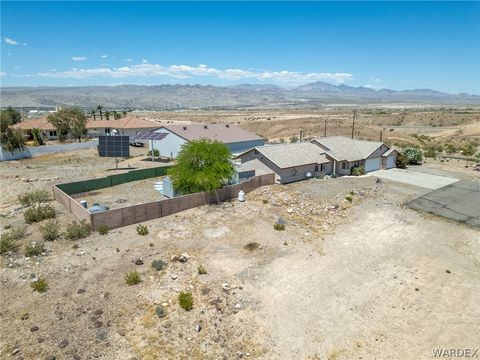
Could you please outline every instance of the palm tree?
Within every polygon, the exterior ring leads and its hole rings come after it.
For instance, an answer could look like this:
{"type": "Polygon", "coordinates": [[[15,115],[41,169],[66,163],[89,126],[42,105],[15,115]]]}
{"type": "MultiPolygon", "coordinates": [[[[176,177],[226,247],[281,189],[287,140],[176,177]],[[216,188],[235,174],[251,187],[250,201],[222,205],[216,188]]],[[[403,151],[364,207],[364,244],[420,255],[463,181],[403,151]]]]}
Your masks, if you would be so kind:
{"type": "Polygon", "coordinates": [[[104,113],[107,121],[108,119],[109,121],[110,112],[109,111],[105,111],[105,113],[104,113]]]}
{"type": "Polygon", "coordinates": [[[122,114],[123,112],[123,117],[126,117],[127,113],[126,109],[125,111],[124,109],[123,111],[122,114]]]}
{"type": "Polygon", "coordinates": [[[102,110],[103,112],[103,107],[102,105],[98,105],[97,108],[97,109],[99,112],[101,120],[103,120],[103,114],[102,110]]]}
{"type": "Polygon", "coordinates": [[[94,109],[91,111],[91,113],[95,122],[96,119],[96,113],[94,109]]]}

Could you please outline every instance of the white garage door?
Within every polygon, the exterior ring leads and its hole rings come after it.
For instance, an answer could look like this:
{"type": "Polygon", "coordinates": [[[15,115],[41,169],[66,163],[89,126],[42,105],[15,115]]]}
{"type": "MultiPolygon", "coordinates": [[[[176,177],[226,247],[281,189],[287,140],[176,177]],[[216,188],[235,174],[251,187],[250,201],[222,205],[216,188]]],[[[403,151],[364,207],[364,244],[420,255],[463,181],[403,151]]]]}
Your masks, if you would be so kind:
{"type": "Polygon", "coordinates": [[[396,157],[394,156],[388,156],[387,159],[386,164],[386,168],[388,169],[396,167],[396,157]]]}
{"type": "Polygon", "coordinates": [[[381,158],[374,158],[370,159],[367,159],[365,163],[365,171],[368,172],[378,170],[381,168],[381,158]]]}

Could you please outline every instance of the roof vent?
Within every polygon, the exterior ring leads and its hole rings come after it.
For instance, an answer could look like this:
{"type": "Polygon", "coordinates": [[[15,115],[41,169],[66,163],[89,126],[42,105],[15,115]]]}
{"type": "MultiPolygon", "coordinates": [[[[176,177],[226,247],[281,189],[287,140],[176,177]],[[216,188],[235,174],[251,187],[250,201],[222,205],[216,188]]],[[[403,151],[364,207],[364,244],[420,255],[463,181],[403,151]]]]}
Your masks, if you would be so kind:
{"type": "Polygon", "coordinates": [[[229,128],[231,126],[228,124],[226,124],[226,127],[229,128]]]}
{"type": "Polygon", "coordinates": [[[206,125],[204,125],[204,129],[207,129],[209,127],[206,125]]]}
{"type": "Polygon", "coordinates": [[[187,127],[185,126],[184,125],[183,130],[187,130],[187,127]]]}

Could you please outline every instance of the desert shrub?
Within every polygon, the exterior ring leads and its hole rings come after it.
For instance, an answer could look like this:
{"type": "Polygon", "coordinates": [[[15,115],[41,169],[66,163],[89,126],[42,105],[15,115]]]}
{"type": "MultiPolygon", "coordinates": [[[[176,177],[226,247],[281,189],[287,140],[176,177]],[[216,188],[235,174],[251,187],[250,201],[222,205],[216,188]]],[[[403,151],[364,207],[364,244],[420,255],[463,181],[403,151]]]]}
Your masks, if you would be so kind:
{"type": "Polygon", "coordinates": [[[132,271],[125,274],[125,281],[128,286],[139,284],[142,280],[141,279],[140,273],[137,271],[132,271]]]}
{"type": "Polygon", "coordinates": [[[30,192],[29,192],[18,195],[18,199],[21,204],[22,205],[27,206],[32,205],[36,203],[40,203],[50,201],[51,199],[51,194],[49,191],[45,190],[35,190],[30,192]]]}
{"type": "Polygon", "coordinates": [[[31,285],[34,291],[40,292],[44,292],[46,291],[48,287],[47,282],[45,279],[39,279],[37,280],[32,282],[31,285]]]}
{"type": "Polygon", "coordinates": [[[278,231],[282,231],[285,230],[285,221],[284,219],[280,217],[280,219],[279,217],[273,227],[274,229],[278,231]]]}
{"type": "Polygon", "coordinates": [[[37,128],[35,128],[31,130],[31,131],[35,146],[39,146],[44,145],[44,141],[42,137],[41,131],[37,128]]]}
{"type": "Polygon", "coordinates": [[[396,167],[399,168],[403,169],[406,168],[408,162],[406,158],[403,154],[399,154],[396,159],[396,167]]]}
{"type": "Polygon", "coordinates": [[[267,199],[263,199],[262,202],[263,204],[267,204],[268,202],[268,200],[267,199]]]}
{"type": "Polygon", "coordinates": [[[8,252],[13,252],[17,250],[18,246],[17,241],[25,237],[26,233],[26,226],[20,226],[22,227],[15,228],[1,234],[0,237],[0,254],[4,254],[8,252]]]}
{"type": "Polygon", "coordinates": [[[34,206],[29,208],[24,211],[24,219],[27,224],[31,224],[37,222],[43,221],[43,220],[55,218],[56,214],[55,209],[49,205],[45,204],[37,204],[34,206]]]}
{"type": "Polygon", "coordinates": [[[365,167],[363,166],[356,166],[358,167],[354,167],[351,171],[351,174],[355,176],[365,175],[365,167]]]}
{"type": "Polygon", "coordinates": [[[90,235],[92,230],[91,225],[86,223],[85,220],[83,220],[79,222],[78,221],[74,221],[67,225],[65,235],[67,239],[73,240],[77,240],[83,238],[84,238],[90,235]]]}
{"type": "Polygon", "coordinates": [[[345,200],[349,202],[352,202],[353,200],[352,196],[349,195],[345,197],[345,200]]]}
{"type": "Polygon", "coordinates": [[[157,306],[155,311],[158,317],[160,318],[164,318],[166,316],[166,312],[165,308],[161,305],[159,305],[157,306]]]}
{"type": "Polygon", "coordinates": [[[294,143],[299,141],[299,139],[296,135],[292,135],[289,139],[291,143],[294,143]]]}
{"type": "Polygon", "coordinates": [[[166,264],[164,261],[156,259],[158,260],[152,260],[152,267],[159,271],[163,270],[165,268],[166,264]]]}
{"type": "Polygon", "coordinates": [[[203,275],[207,274],[207,271],[205,266],[204,265],[200,265],[197,267],[197,271],[199,275],[203,275]]]}
{"type": "Polygon", "coordinates": [[[331,175],[331,179],[332,178],[334,179],[338,177],[338,174],[334,173],[331,175]]]}
{"type": "MultiPolygon", "coordinates": [[[[160,153],[158,149],[154,149],[153,152],[153,156],[155,157],[159,157],[160,155],[160,153]]],[[[147,152],[147,156],[152,156],[152,152],[151,150],[147,152]]]]}
{"type": "Polygon", "coordinates": [[[4,226],[5,231],[6,230],[11,228],[12,227],[11,224],[8,224],[4,226]]]}
{"type": "Polygon", "coordinates": [[[459,151],[457,147],[455,145],[451,144],[447,144],[445,148],[446,153],[449,154],[453,154],[458,152],[459,151]]]}
{"type": "Polygon", "coordinates": [[[423,157],[422,152],[418,149],[410,147],[405,149],[402,154],[407,160],[407,164],[412,165],[419,165],[423,162],[423,157]]]}
{"type": "Polygon", "coordinates": [[[178,300],[179,304],[184,310],[189,311],[193,308],[193,297],[191,292],[180,292],[178,296],[178,300]]]}
{"type": "Polygon", "coordinates": [[[109,229],[108,225],[104,224],[101,224],[100,226],[99,224],[98,231],[100,235],[105,235],[109,233],[109,229]]]}
{"type": "Polygon", "coordinates": [[[431,147],[428,147],[424,152],[424,156],[427,158],[436,158],[437,153],[436,152],[435,148],[431,147]]]}
{"type": "Polygon", "coordinates": [[[31,241],[30,243],[26,245],[24,253],[26,257],[36,256],[41,255],[44,250],[44,246],[42,242],[31,241]]]}
{"type": "Polygon", "coordinates": [[[348,193],[352,196],[355,195],[355,191],[352,190],[348,193]]]}
{"type": "Polygon", "coordinates": [[[57,221],[53,219],[46,221],[45,224],[40,227],[40,230],[42,234],[43,240],[48,241],[52,241],[58,238],[60,234],[59,228],[60,229],[59,225],[57,221]]]}
{"type": "Polygon", "coordinates": [[[148,235],[149,232],[147,226],[145,225],[140,224],[136,226],[137,234],[144,236],[148,235]]]}

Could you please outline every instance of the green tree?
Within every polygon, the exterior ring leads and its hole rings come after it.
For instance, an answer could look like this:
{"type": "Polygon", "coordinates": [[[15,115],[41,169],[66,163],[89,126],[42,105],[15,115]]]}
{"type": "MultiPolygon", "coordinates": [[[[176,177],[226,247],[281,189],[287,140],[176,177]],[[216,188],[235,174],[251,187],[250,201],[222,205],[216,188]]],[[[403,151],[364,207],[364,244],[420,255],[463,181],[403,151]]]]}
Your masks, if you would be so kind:
{"type": "Polygon", "coordinates": [[[13,129],[7,127],[5,130],[1,132],[0,137],[0,143],[3,148],[13,153],[16,150],[23,149],[26,147],[25,140],[23,133],[19,130],[13,129]]]}
{"type": "Polygon", "coordinates": [[[204,139],[190,142],[183,145],[178,155],[176,164],[173,168],[169,169],[168,174],[171,178],[174,189],[184,194],[206,191],[214,191],[224,185],[234,174],[234,170],[229,149],[222,142],[204,139]]]}
{"type": "Polygon", "coordinates": [[[103,120],[103,107],[102,105],[98,105],[96,109],[100,112],[99,113],[101,120],[103,120]]]}
{"type": "Polygon", "coordinates": [[[58,135],[60,141],[64,141],[68,135],[81,141],[81,137],[86,134],[86,125],[87,121],[83,111],[77,108],[65,108],[60,110],[54,114],[48,116],[48,121],[56,127],[58,135]]]}
{"type": "Polygon", "coordinates": [[[5,110],[1,110],[0,113],[0,129],[2,133],[10,126],[15,124],[21,121],[21,114],[16,110],[11,107],[7,107],[5,110]]]}
{"type": "Polygon", "coordinates": [[[462,149],[462,153],[467,159],[466,165],[468,165],[468,163],[471,157],[473,157],[476,152],[476,147],[472,144],[466,144],[462,149]]]}
{"type": "Polygon", "coordinates": [[[34,140],[34,144],[38,146],[43,145],[44,145],[44,141],[40,129],[36,128],[35,128],[30,132],[32,132],[33,140],[34,140]]]}
{"type": "Polygon", "coordinates": [[[105,115],[106,120],[109,120],[110,114],[110,112],[109,111],[105,111],[104,115],[105,115]]]}
{"type": "Polygon", "coordinates": [[[122,113],[124,118],[125,116],[126,118],[127,112],[125,109],[122,113]]]}
{"type": "Polygon", "coordinates": [[[93,117],[94,122],[96,119],[96,113],[94,108],[92,111],[91,109],[91,113],[93,117]]]}

